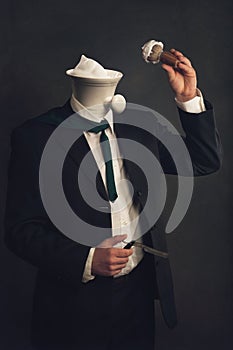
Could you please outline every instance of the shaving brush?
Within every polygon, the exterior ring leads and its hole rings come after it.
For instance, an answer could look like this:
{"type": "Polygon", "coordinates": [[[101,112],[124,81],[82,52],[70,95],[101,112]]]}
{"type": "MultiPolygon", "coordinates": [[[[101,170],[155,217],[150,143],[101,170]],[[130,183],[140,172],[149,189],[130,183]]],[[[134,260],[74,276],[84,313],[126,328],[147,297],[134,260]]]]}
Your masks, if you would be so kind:
{"type": "Polygon", "coordinates": [[[177,68],[178,67],[178,63],[180,62],[175,55],[170,52],[166,51],[163,51],[163,47],[164,47],[163,43],[158,41],[152,40],[149,41],[143,45],[142,50],[142,55],[145,61],[148,63],[150,62],[154,64],[161,62],[169,65],[173,67],[173,68],[177,68]]]}

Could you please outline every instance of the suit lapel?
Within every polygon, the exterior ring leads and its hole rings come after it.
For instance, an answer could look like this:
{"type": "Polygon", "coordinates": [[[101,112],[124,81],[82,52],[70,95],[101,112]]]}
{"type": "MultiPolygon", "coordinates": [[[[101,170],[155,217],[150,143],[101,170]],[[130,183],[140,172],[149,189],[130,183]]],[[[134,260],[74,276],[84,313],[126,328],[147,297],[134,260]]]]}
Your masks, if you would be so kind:
{"type": "MultiPolygon", "coordinates": [[[[123,158],[126,153],[125,146],[121,139],[131,139],[140,142],[140,136],[138,130],[136,130],[130,125],[125,124],[124,119],[128,117],[124,114],[115,116],[117,123],[114,124],[114,131],[118,140],[118,144],[120,152],[123,158]]],[[[103,181],[99,171],[95,159],[90,151],[90,157],[88,162],[88,166],[82,167],[81,166],[81,170],[90,181],[93,185],[93,188],[98,190],[99,194],[107,201],[107,195],[103,181]],[[91,174],[97,174],[96,181],[91,174]]],[[[89,146],[86,139],[83,134],[76,141],[72,146],[67,155],[76,165],[79,169],[82,161],[85,156],[90,150],[89,146]]],[[[69,99],[64,106],[60,108],[56,109],[55,113],[46,116],[41,118],[41,121],[57,126],[72,115],[74,114],[70,104],[69,99]]],[[[130,162],[125,159],[124,164],[126,174],[133,184],[133,179],[137,176],[134,174],[135,170],[132,166],[132,162],[130,162]]]]}
{"type": "MultiPolygon", "coordinates": [[[[127,154],[124,143],[122,139],[131,139],[139,142],[140,134],[139,136],[138,130],[133,129],[131,125],[128,125],[124,123],[126,116],[118,115],[116,117],[117,123],[114,124],[114,131],[118,140],[118,144],[120,152],[122,156],[126,175],[131,182],[134,183],[134,177],[138,175],[135,172],[135,168],[130,161],[124,158],[124,154],[127,154]]],[[[93,155],[90,151],[90,157],[88,162],[88,166],[82,167],[81,170],[90,181],[97,190],[103,199],[108,200],[108,198],[104,184],[93,155]],[[94,179],[90,174],[97,174],[96,181],[94,179]]],[[[71,149],[68,155],[76,164],[79,168],[83,158],[90,150],[89,146],[86,139],[83,134],[74,144],[71,149]]]]}
{"type": "MultiPolygon", "coordinates": [[[[88,161],[88,167],[82,167],[81,170],[84,174],[85,177],[89,179],[89,183],[93,185],[93,190],[96,190],[96,186],[100,195],[107,201],[107,194],[95,160],[91,152],[90,153],[90,161],[88,161]],[[91,174],[97,174],[96,182],[91,174]]],[[[49,113],[40,117],[40,122],[52,125],[57,127],[63,122],[74,114],[70,104],[70,100],[68,100],[63,107],[57,108],[53,110],[49,113]]],[[[90,150],[89,146],[84,135],[79,133],[78,138],[71,147],[67,155],[75,164],[79,170],[82,161],[85,156],[90,150]]],[[[62,148],[62,141],[59,143],[62,148]]],[[[75,124],[74,131],[77,126],[75,124]]],[[[71,133],[72,131],[72,125],[71,126],[71,133]]],[[[72,119],[70,123],[72,124],[72,119]]],[[[81,131],[81,125],[80,128],[81,131]]]]}

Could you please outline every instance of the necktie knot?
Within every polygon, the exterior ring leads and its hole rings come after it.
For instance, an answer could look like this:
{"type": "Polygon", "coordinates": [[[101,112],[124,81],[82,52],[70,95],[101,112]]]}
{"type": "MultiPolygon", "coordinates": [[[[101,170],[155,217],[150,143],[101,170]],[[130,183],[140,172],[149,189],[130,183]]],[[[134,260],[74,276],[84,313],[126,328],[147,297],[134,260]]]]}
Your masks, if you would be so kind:
{"type": "Polygon", "coordinates": [[[97,134],[98,133],[105,130],[110,127],[109,123],[106,120],[102,121],[102,122],[98,124],[96,123],[98,125],[88,130],[88,132],[92,132],[97,134]]]}

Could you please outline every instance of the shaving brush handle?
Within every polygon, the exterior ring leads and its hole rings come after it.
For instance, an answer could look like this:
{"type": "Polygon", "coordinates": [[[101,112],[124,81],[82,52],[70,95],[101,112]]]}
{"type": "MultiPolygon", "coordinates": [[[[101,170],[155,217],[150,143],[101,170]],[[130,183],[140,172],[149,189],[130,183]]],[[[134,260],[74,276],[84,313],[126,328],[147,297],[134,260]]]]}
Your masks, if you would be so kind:
{"type": "Polygon", "coordinates": [[[178,67],[178,63],[180,62],[175,55],[170,52],[166,51],[163,51],[160,56],[160,60],[161,62],[169,65],[173,67],[173,68],[177,68],[178,67]]]}

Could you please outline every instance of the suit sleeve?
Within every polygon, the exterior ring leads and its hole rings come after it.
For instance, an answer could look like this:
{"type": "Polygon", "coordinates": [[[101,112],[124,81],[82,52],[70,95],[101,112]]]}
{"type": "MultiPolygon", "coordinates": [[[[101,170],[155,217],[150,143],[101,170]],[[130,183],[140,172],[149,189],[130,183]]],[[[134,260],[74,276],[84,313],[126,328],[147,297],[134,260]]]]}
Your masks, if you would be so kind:
{"type": "MultiPolygon", "coordinates": [[[[180,118],[183,130],[185,134],[182,138],[188,150],[192,164],[194,176],[200,176],[210,174],[215,172],[220,169],[222,158],[222,154],[220,140],[215,121],[213,107],[209,102],[205,100],[206,111],[199,113],[189,113],[178,108],[180,118]]],[[[171,155],[163,144],[160,141],[158,144],[160,161],[164,172],[168,174],[177,174],[176,167],[171,155]]],[[[166,129],[167,137],[174,138],[178,136],[172,135],[166,129]]],[[[182,175],[186,176],[185,165],[185,158],[184,161],[184,170],[182,175]]]]}
{"type": "Polygon", "coordinates": [[[36,142],[22,128],[18,128],[12,133],[11,142],[11,154],[8,172],[8,182],[7,199],[5,217],[5,242],[7,247],[18,256],[57,279],[62,280],[77,289],[81,283],[84,269],[86,261],[90,248],[79,244],[66,237],[51,223],[44,209],[41,199],[39,188],[39,173],[40,155],[36,147],[36,142]]]}

